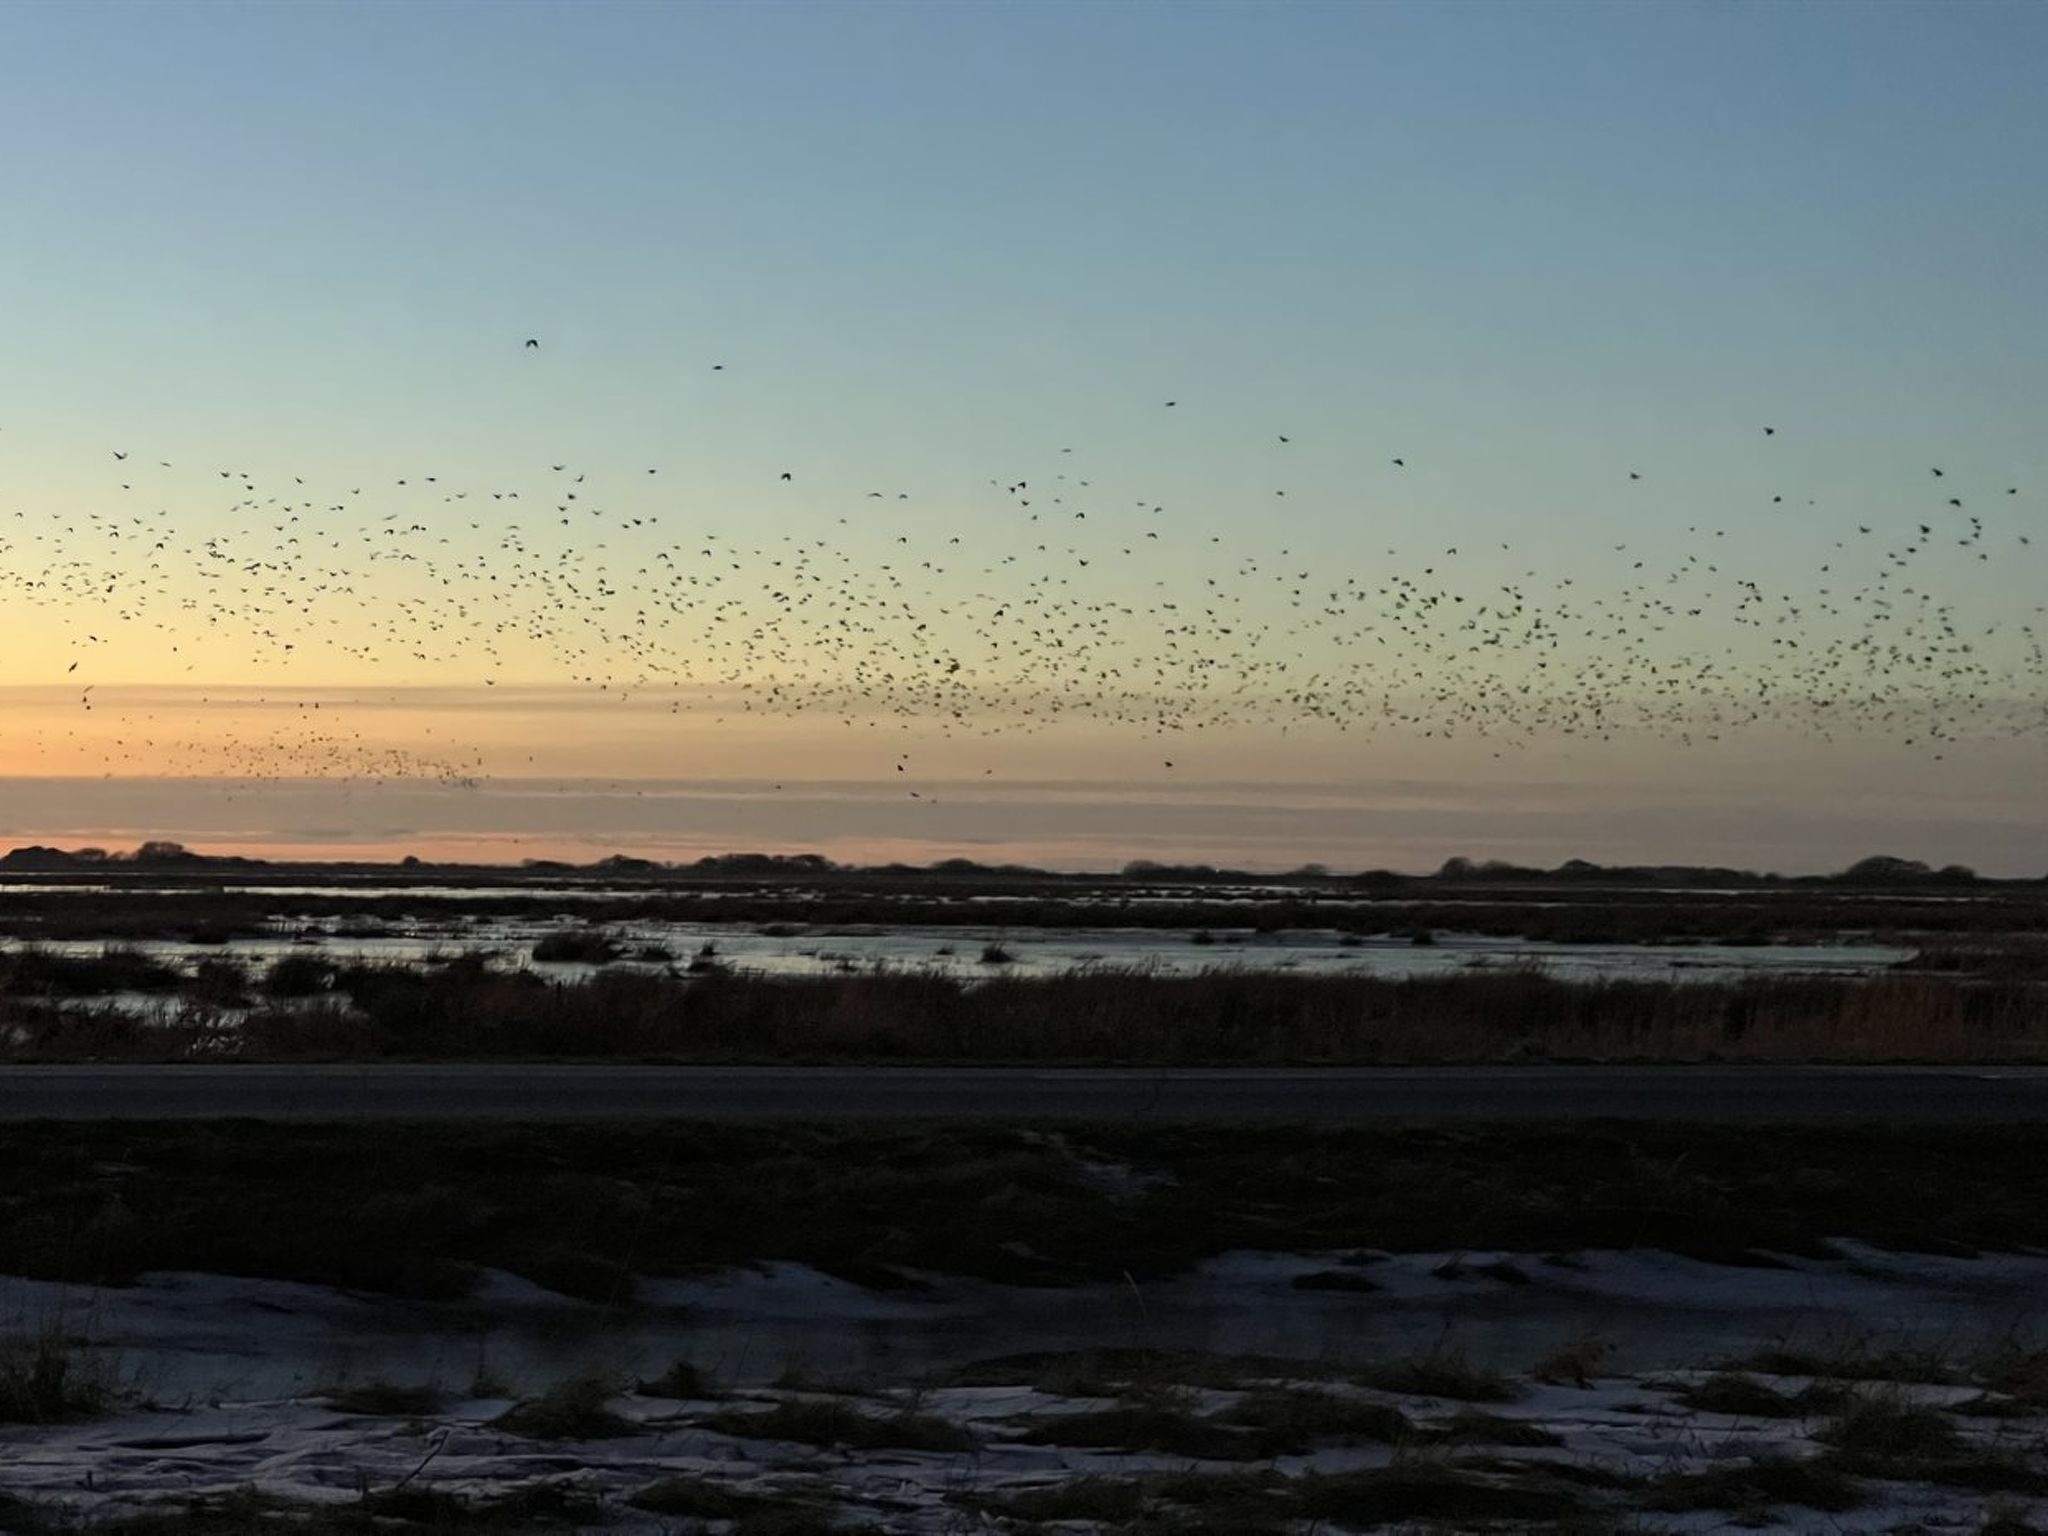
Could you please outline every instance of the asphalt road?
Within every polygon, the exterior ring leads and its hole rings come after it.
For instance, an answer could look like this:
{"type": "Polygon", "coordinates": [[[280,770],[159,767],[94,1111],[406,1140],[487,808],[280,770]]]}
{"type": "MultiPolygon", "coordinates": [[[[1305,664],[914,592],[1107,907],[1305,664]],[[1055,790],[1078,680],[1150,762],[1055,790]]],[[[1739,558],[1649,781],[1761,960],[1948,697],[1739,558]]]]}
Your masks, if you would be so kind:
{"type": "Polygon", "coordinates": [[[0,1068],[0,1121],[252,1117],[283,1120],[535,1120],[684,1118],[757,1121],[943,1117],[1380,1122],[1399,1120],[1560,1120],[1607,1117],[1676,1121],[1846,1121],[1968,1123],[2031,1121],[2048,1117],[2048,1071],[1988,1068],[1837,1068],[1569,1067],[1440,1069],[1204,1070],[576,1066],[492,1065],[70,1066],[0,1068]]]}

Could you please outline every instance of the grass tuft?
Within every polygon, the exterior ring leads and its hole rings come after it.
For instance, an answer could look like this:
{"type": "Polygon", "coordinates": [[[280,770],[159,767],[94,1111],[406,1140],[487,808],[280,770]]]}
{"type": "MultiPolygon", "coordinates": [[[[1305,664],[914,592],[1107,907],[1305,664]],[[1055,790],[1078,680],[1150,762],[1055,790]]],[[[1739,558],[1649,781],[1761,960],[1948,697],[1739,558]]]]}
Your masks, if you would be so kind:
{"type": "Polygon", "coordinates": [[[1467,1407],[1459,1410],[1435,1431],[1434,1438],[1453,1445],[1481,1445],[1521,1448],[1547,1448],[1563,1445],[1562,1437],[1538,1424],[1505,1417],[1467,1407]]]}
{"type": "Polygon", "coordinates": [[[1739,1466],[1717,1466],[1698,1471],[1667,1474],[1652,1481],[1641,1501],[1644,1509],[1666,1514],[1710,1510],[1748,1510],[1788,1504],[1829,1513],[1841,1513],[1857,1508],[1863,1501],[1861,1489],[1851,1477],[1827,1458],[1764,1457],[1739,1466]]]}
{"type": "Polygon", "coordinates": [[[1903,1348],[1876,1350],[1854,1340],[1826,1349],[1802,1349],[1786,1346],[1764,1350],[1741,1362],[1747,1369],[1769,1375],[1803,1376],[1840,1381],[1938,1385],[1956,1384],[1960,1378],[1954,1368],[1935,1354],[1903,1348]]]}
{"type": "Polygon", "coordinates": [[[1082,1476],[1043,1486],[968,1499],[974,1506],[1012,1519],[1036,1522],[1083,1521],[1103,1523],[1132,1520],[1140,1515],[1152,1500],[1144,1481],[1097,1476],[1082,1476]]]}
{"type": "Polygon", "coordinates": [[[715,1389],[705,1372],[689,1361],[677,1358],[659,1376],[639,1382],[636,1389],[641,1395],[674,1400],[700,1400],[715,1396],[715,1389]]]}
{"type": "Polygon", "coordinates": [[[561,929],[543,936],[532,949],[532,960],[542,963],[578,963],[596,965],[607,964],[618,957],[620,950],[619,944],[601,929],[561,929]]]}
{"type": "Polygon", "coordinates": [[[1745,1373],[1724,1371],[1682,1388],[1673,1394],[1680,1403],[1697,1411],[1749,1418],[1804,1418],[1838,1411],[1849,1397],[1846,1389],[1814,1383],[1792,1395],[1745,1373]]]}
{"type": "Polygon", "coordinates": [[[702,1427],[735,1436],[862,1450],[897,1449],[952,1453],[974,1450],[979,1443],[970,1432],[942,1418],[906,1410],[884,1415],[872,1415],[843,1400],[820,1398],[791,1398],[779,1402],[767,1410],[727,1408],[701,1421],[702,1427]]]}
{"type": "Polygon", "coordinates": [[[1325,1390],[1290,1388],[1251,1391],[1216,1417],[1218,1422],[1255,1432],[1267,1443],[1267,1454],[1304,1451],[1318,1442],[1335,1440],[1398,1444],[1414,1438],[1415,1426],[1398,1408],[1325,1390]]]}
{"type": "Polygon", "coordinates": [[[1025,1444],[1107,1448],[1135,1452],[1151,1451],[1195,1459],[1235,1461],[1266,1459],[1277,1452],[1268,1434],[1241,1429],[1166,1404],[1135,1402],[1104,1409],[1034,1417],[1017,1438],[1025,1444]]]}
{"type": "Polygon", "coordinates": [[[1912,1402],[1896,1393],[1855,1396],[1814,1437],[1836,1449],[1846,1461],[1869,1469],[1952,1458],[1962,1452],[1966,1445],[1952,1421],[1939,1410],[1912,1402]]]}
{"type": "Polygon", "coordinates": [[[1296,1512],[1310,1519],[1363,1527],[1414,1521],[1444,1522],[1461,1529],[1483,1522],[1571,1519],[1585,1511],[1581,1492],[1540,1472],[1512,1475],[1478,1471],[1442,1461],[1399,1461],[1382,1468],[1302,1478],[1294,1501],[1296,1512]]]}
{"type": "Polygon", "coordinates": [[[343,1414],[384,1417],[423,1417],[438,1412],[443,1405],[444,1395],[439,1389],[429,1386],[403,1386],[381,1381],[339,1389],[321,1399],[327,1407],[343,1414]]]}
{"type": "Polygon", "coordinates": [[[737,1521],[803,1506],[803,1501],[730,1489],[709,1478],[695,1475],[678,1475],[661,1479],[628,1495],[625,1501],[631,1507],[659,1515],[697,1520],[726,1520],[737,1521]]]}
{"type": "Polygon", "coordinates": [[[2041,1529],[2031,1522],[2032,1511],[2025,1505],[2006,1500],[1996,1500],[1985,1510],[1983,1524],[1979,1527],[1978,1536],[2042,1536],[2041,1529]]]}
{"type": "Polygon", "coordinates": [[[1468,1402],[1504,1403],[1517,1400],[1522,1394],[1520,1386],[1500,1372],[1474,1365],[1459,1348],[1444,1346],[1406,1360],[1381,1363],[1361,1369],[1355,1377],[1362,1384],[1388,1393],[1428,1396],[1468,1402]]]}
{"type": "Polygon", "coordinates": [[[54,1424],[94,1418],[107,1410],[112,1394],[104,1372],[91,1361],[80,1344],[54,1322],[34,1332],[0,1334],[0,1423],[29,1424],[54,1424]]]}
{"type": "Polygon", "coordinates": [[[561,1382],[540,1396],[518,1403],[493,1422],[496,1427],[533,1439],[568,1440],[619,1438],[640,1432],[637,1426],[608,1409],[612,1386],[598,1376],[580,1376],[561,1382]]]}

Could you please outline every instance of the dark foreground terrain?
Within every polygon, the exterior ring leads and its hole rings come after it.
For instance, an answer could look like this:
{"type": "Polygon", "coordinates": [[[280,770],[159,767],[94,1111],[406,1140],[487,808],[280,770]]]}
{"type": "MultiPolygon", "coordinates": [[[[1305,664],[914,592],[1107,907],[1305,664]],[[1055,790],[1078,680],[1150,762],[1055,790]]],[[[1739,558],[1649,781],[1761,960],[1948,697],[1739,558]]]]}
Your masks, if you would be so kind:
{"type": "Polygon", "coordinates": [[[241,1061],[222,1065],[17,1065],[0,1069],[0,1122],[256,1118],[283,1123],[516,1121],[531,1124],[682,1119],[763,1125],[833,1118],[858,1122],[1087,1120],[1096,1122],[1380,1126],[1449,1120],[1572,1123],[1615,1117],[1661,1124],[1880,1124],[1950,1126],[2038,1123],[2048,1118],[2048,1071],[2032,1067],[1552,1065],[1358,1067],[1326,1064],[1292,1067],[749,1066],[563,1062],[388,1062],[258,1064],[241,1061]]]}
{"type": "Polygon", "coordinates": [[[787,1259],[875,1288],[916,1288],[921,1270],[1033,1285],[1165,1275],[1229,1250],[1523,1251],[1650,1248],[1735,1265],[1771,1265],[1771,1253],[1821,1255],[1838,1238],[1943,1255],[2048,1247],[2048,1126],[1856,1128],[1593,1125],[1328,1129],[1226,1126],[490,1125],[290,1126],[227,1121],[201,1124],[49,1124],[0,1127],[0,1274],[113,1283],[151,1270],[184,1270],[316,1282],[405,1295],[459,1296],[481,1268],[507,1270],[563,1294],[626,1303],[639,1275],[690,1275],[718,1266],[787,1259]]]}
{"type": "Polygon", "coordinates": [[[2048,1239],[2048,1129],[1418,1126],[1367,1131],[1235,1126],[274,1125],[33,1124],[0,1129],[0,1277],[25,1310],[0,1331],[0,1529],[28,1536],[513,1536],[517,1533],[959,1536],[1326,1536],[1347,1532],[1673,1536],[1732,1528],[2023,1536],[2048,1492],[2048,1354],[2023,1318],[1978,1308],[1973,1327],[1887,1339],[1880,1297],[2027,1296],[2048,1239]],[[616,1347],[639,1316],[709,1331],[715,1299],[785,1289],[860,1331],[945,1314],[971,1285],[979,1293],[1112,1311],[1117,1344],[1061,1348],[1016,1331],[994,1352],[888,1376],[830,1377],[789,1358],[773,1381],[677,1354],[622,1362],[616,1347]],[[222,1356],[222,1329],[264,1354],[371,1303],[411,1319],[368,1374],[338,1355],[288,1390],[243,1391],[131,1373],[101,1340],[160,1317],[152,1357],[222,1356]],[[1829,1297],[1870,1335],[1712,1337],[1674,1366],[1619,1361],[1611,1328],[1636,1335],[1706,1294],[1829,1297]],[[1151,1311],[1196,1271],[1261,1310],[1314,1309],[1324,1347],[1277,1355],[1234,1344],[1229,1324],[1199,1347],[1150,1342],[1151,1311]],[[545,1296],[582,1317],[564,1336],[571,1366],[538,1378],[495,1365],[488,1329],[545,1296]],[[1453,1327],[1540,1295],[1579,1297],[1515,1363],[1472,1349],[1453,1327]]]}
{"type": "Polygon", "coordinates": [[[702,923],[742,927],[773,924],[1039,928],[1246,929],[1261,932],[1320,927],[1359,935],[1458,932],[1578,944],[1820,944],[1846,935],[1975,937],[2048,932],[2048,880],[1993,880],[1886,859],[1870,859],[1838,876],[1790,878],[1713,869],[1623,870],[1571,863],[1551,872],[1453,861],[1437,874],[1295,872],[1281,875],[1143,865],[1110,875],[993,868],[956,860],[929,867],[852,868],[803,857],[729,856],[677,867],[619,858],[591,866],[265,865],[187,855],[166,860],[108,859],[81,864],[52,850],[20,850],[0,860],[0,934],[24,940],[110,939],[218,942],[275,935],[282,924],[427,922],[449,917],[551,917],[571,910],[588,923],[702,923]],[[19,855],[51,853],[54,864],[19,855]]]}
{"type": "Polygon", "coordinates": [[[1470,969],[1439,976],[1303,975],[1222,967],[1181,976],[1100,967],[1050,975],[966,977],[901,969],[798,978],[729,972],[714,962],[555,980],[467,955],[408,965],[287,956],[260,978],[233,964],[202,961],[190,975],[139,954],[116,951],[81,959],[21,950],[0,955],[0,1061],[411,1061],[934,1062],[1185,1065],[1416,1064],[1559,1061],[2034,1063],[2048,1061],[2048,978],[1925,970],[1869,976],[1752,975],[1716,980],[1568,979],[1519,968],[1470,969]]]}

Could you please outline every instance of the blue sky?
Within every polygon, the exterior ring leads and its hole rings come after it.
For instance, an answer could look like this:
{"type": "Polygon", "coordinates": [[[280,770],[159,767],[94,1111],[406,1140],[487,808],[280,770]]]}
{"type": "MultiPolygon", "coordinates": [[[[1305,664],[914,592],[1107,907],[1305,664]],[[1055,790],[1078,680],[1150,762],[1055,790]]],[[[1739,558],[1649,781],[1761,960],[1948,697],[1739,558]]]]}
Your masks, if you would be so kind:
{"type": "Polygon", "coordinates": [[[550,383],[591,403],[586,433],[666,429],[709,356],[773,379],[793,420],[828,407],[845,422],[835,450],[943,455],[933,438],[1109,421],[1173,394],[1297,421],[1304,436],[1371,423],[1446,450],[1477,438],[1656,445],[1775,411],[1869,443],[1896,425],[1955,455],[2002,445],[2044,393],[2037,255],[2048,235],[2037,169],[2048,123],[2034,67],[2048,47],[2048,13],[2032,6],[634,5],[241,6],[12,6],[0,19],[11,315],[12,413],[39,402],[63,424],[164,412],[174,382],[189,414],[233,409],[249,425],[317,443],[341,409],[381,440],[460,387],[466,409],[435,427],[485,444],[564,413],[499,367],[498,342],[541,331],[564,356],[550,383]]]}
{"type": "MultiPolygon", "coordinates": [[[[1207,536],[1344,569],[1366,552],[1447,538],[1605,575],[1614,542],[1675,560],[1695,523],[1724,525],[1758,570],[1822,560],[1847,521],[1924,517],[1933,463],[1978,497],[2028,486],[1999,527],[2047,530],[2048,295],[2045,291],[2048,8],[2032,5],[857,5],[15,5],[0,11],[1,507],[72,516],[108,495],[106,448],[346,483],[421,471],[478,484],[565,459],[627,473],[658,464],[690,532],[827,534],[867,485],[915,492],[887,525],[840,534],[863,559],[988,524],[987,481],[1049,472],[1070,445],[1106,494],[1166,506],[1185,540],[1155,558],[1163,579],[1200,586],[1207,536]],[[1768,499],[1781,490],[1824,510],[1798,522],[1768,499]]],[[[2040,567],[2005,559],[1947,571],[1945,593],[2008,632],[2039,600],[2040,567]]],[[[49,683],[76,636],[31,616],[0,685],[49,683]]],[[[231,532],[241,514],[188,488],[163,503],[186,528],[231,532]]],[[[173,680],[139,644],[101,686],[173,680]]],[[[307,686],[360,674],[303,664],[307,686]]],[[[260,680],[223,662],[220,684],[260,680]]]]}

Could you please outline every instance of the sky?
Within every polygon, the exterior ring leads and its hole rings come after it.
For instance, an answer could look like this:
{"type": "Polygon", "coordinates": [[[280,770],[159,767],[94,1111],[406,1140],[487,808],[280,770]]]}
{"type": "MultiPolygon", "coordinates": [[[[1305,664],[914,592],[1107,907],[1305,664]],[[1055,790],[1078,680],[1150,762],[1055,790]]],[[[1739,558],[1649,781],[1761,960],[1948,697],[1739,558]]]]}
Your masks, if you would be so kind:
{"type": "Polygon", "coordinates": [[[1455,853],[1555,862],[1574,855],[1826,870],[1878,850],[2029,875],[2048,869],[2048,697],[2034,635],[2048,583],[2048,298],[2044,9],[2031,5],[600,4],[148,5],[0,9],[0,603],[0,836],[57,843],[171,836],[225,851],[679,856],[735,847],[1113,866],[1135,856],[1428,867],[1455,853]]]}

